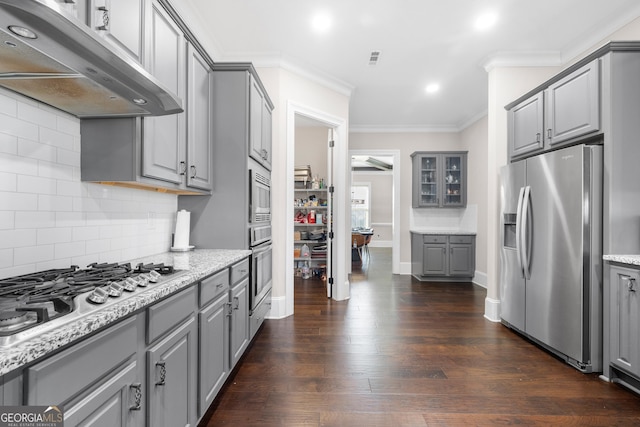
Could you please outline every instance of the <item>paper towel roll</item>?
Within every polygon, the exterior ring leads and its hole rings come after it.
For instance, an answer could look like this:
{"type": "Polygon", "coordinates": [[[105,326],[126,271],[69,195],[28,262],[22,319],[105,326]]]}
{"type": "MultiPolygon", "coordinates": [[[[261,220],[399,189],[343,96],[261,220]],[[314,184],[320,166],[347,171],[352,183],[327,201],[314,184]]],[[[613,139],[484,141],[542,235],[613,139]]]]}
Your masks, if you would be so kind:
{"type": "Polygon", "coordinates": [[[177,212],[176,224],[174,238],[174,249],[189,249],[190,219],[190,212],[185,210],[181,210],[177,212]]]}

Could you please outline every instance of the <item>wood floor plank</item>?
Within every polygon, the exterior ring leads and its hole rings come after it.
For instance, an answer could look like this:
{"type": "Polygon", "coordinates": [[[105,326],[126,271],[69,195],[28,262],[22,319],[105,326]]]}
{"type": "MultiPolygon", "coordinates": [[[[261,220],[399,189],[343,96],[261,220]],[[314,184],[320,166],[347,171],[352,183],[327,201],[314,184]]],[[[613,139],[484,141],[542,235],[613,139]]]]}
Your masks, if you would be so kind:
{"type": "Polygon", "coordinates": [[[298,279],[295,284],[295,315],[284,319],[267,320],[199,426],[325,426],[490,426],[513,425],[536,426],[640,426],[640,397],[619,385],[604,382],[595,374],[584,374],[501,324],[489,322],[483,317],[486,290],[471,283],[441,283],[419,282],[409,276],[390,275],[390,250],[371,247],[371,262],[351,275],[351,299],[338,302],[326,298],[324,282],[298,279]]]}

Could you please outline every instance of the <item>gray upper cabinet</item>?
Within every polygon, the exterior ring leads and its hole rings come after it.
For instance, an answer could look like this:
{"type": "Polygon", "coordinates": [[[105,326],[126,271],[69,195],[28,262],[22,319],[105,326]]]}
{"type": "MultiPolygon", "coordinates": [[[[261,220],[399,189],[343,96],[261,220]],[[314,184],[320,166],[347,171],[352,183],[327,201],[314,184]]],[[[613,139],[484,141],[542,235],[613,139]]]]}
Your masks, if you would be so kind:
{"type": "MultiPolygon", "coordinates": [[[[185,157],[186,132],[185,125],[186,113],[157,117],[149,117],[143,119],[142,175],[178,184],[182,183],[182,175],[187,172],[185,157]]],[[[150,47],[146,61],[146,68],[169,90],[184,100],[186,91],[186,42],[182,31],[158,2],[153,1],[150,19],[151,31],[151,40],[150,47]]]]}
{"type": "Polygon", "coordinates": [[[567,144],[579,138],[597,134],[600,129],[600,60],[596,59],[591,62],[566,75],[528,98],[508,107],[508,145],[510,160],[518,159],[567,144]]]}
{"type": "Polygon", "coordinates": [[[187,113],[188,121],[187,144],[187,186],[211,191],[213,187],[211,166],[212,132],[212,108],[213,86],[211,70],[209,65],[193,46],[189,43],[187,66],[188,74],[187,83],[188,91],[187,98],[188,104],[187,113]]]}
{"type": "Polygon", "coordinates": [[[269,170],[271,170],[272,150],[272,108],[266,100],[263,91],[255,78],[251,75],[250,84],[250,123],[249,136],[250,148],[249,155],[269,170]]]}
{"type": "Polygon", "coordinates": [[[546,90],[546,111],[545,120],[547,131],[546,137],[551,147],[570,139],[596,132],[600,129],[600,91],[599,60],[595,60],[553,84],[546,90]]]}
{"type": "Polygon", "coordinates": [[[510,157],[518,157],[544,149],[543,131],[544,133],[544,92],[541,92],[522,102],[508,111],[508,132],[509,148],[510,157]]]}
{"type": "Polygon", "coordinates": [[[144,36],[145,26],[145,8],[148,7],[148,0],[90,0],[90,13],[88,13],[88,21],[91,28],[108,40],[114,45],[123,50],[131,57],[141,64],[143,61],[144,43],[146,39],[144,36]]]}
{"type": "Polygon", "coordinates": [[[411,155],[413,163],[412,207],[417,208],[433,207],[440,208],[458,208],[466,206],[466,193],[467,189],[466,182],[466,175],[467,152],[415,152],[411,155]]]}

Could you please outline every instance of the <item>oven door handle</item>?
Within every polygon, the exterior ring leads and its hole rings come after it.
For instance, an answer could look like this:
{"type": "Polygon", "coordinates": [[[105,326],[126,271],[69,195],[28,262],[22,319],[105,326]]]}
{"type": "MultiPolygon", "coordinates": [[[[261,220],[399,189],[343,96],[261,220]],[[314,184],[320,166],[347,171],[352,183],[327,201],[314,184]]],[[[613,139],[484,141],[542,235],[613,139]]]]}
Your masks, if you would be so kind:
{"type": "Polygon", "coordinates": [[[256,246],[252,248],[253,256],[256,256],[262,254],[262,253],[272,249],[272,245],[269,241],[269,243],[256,246]]]}

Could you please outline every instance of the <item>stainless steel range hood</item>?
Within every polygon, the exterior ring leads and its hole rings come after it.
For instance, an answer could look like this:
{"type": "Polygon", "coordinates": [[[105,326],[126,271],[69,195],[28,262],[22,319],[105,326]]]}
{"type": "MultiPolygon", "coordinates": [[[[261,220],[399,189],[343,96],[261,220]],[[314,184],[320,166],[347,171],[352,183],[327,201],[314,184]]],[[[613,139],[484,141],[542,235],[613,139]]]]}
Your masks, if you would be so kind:
{"type": "Polygon", "coordinates": [[[166,89],[138,63],[110,46],[88,27],[62,9],[58,3],[52,0],[0,0],[0,82],[1,86],[80,117],[133,116],[158,116],[182,112],[182,101],[166,89]]]}

